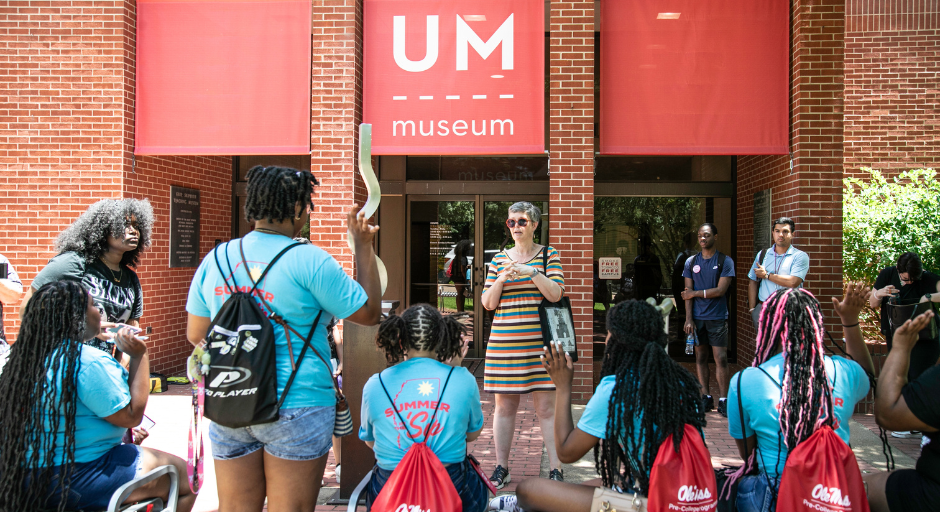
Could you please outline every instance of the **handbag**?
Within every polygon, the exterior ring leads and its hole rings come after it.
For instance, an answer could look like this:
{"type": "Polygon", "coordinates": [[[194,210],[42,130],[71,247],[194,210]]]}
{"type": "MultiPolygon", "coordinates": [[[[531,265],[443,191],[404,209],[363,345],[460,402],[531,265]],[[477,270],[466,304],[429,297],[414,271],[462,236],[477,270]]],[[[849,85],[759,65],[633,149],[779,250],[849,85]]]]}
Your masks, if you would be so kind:
{"type": "MultiPolygon", "coordinates": [[[[578,361],[578,355],[572,310],[570,300],[567,296],[563,296],[556,302],[549,301],[547,297],[543,299],[538,308],[540,324],[544,345],[548,346],[553,341],[560,344],[563,351],[570,355],[573,362],[578,361]]],[[[543,272],[547,276],[547,246],[543,246],[542,256],[543,272]]]]}
{"type": "Polygon", "coordinates": [[[637,494],[622,494],[617,492],[612,489],[604,487],[597,487],[594,492],[590,510],[592,512],[647,512],[647,498],[637,494]]]}

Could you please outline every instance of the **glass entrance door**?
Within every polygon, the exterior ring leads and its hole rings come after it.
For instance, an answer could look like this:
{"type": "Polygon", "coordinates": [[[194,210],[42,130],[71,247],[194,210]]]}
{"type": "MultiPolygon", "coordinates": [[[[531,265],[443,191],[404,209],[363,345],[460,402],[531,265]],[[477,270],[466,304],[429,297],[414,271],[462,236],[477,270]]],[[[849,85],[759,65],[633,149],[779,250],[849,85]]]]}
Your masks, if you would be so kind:
{"type": "Polygon", "coordinates": [[[548,239],[548,200],[543,197],[472,196],[409,196],[407,210],[408,219],[407,286],[408,291],[407,304],[430,303],[444,314],[467,314],[472,340],[468,358],[483,358],[485,349],[493,314],[483,309],[479,299],[485,283],[487,266],[497,252],[514,245],[505,224],[509,206],[515,202],[525,200],[537,205],[543,212],[541,225],[535,236],[536,244],[548,239]]]}

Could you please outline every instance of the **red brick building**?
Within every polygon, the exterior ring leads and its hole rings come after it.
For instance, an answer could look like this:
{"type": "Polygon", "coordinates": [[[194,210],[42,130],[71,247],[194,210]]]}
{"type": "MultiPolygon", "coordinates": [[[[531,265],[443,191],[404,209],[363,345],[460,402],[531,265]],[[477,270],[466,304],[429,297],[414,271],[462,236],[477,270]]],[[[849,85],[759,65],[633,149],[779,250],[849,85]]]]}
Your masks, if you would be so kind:
{"type": "MultiPolygon", "coordinates": [[[[485,261],[501,243],[499,228],[507,202],[525,198],[541,204],[548,218],[541,235],[563,255],[567,294],[573,300],[581,350],[575,390],[585,399],[592,391],[593,334],[602,335],[603,300],[594,295],[592,266],[599,257],[619,257],[628,279],[606,283],[607,300],[622,292],[636,294],[641,278],[630,260],[642,253],[644,236],[661,262],[657,296],[670,296],[669,273],[684,234],[705,220],[722,227],[720,248],[734,258],[738,277],[732,306],[736,356],[741,363],[752,358],[754,333],[746,313],[747,271],[754,256],[754,199],[757,192],[771,189],[770,216],[793,216],[797,225],[795,244],[810,254],[812,264],[805,285],[821,298],[841,293],[841,179],[864,165],[889,170],[937,166],[940,155],[937,82],[940,20],[936,1],[791,0],[789,16],[789,124],[786,154],[689,152],[608,156],[599,153],[601,42],[609,22],[600,18],[601,1],[545,1],[545,155],[473,157],[464,153],[387,155],[375,159],[383,189],[378,252],[389,266],[390,282],[386,297],[408,302],[435,301],[448,312],[457,307],[456,289],[442,273],[457,236],[473,237],[476,261],[485,261]],[[691,214],[656,224],[639,214],[668,212],[671,207],[691,214]],[[431,225],[450,225],[450,237],[429,239],[431,225]],[[528,177],[521,181],[501,172],[511,167],[528,177]],[[459,230],[455,214],[470,211],[459,230]]],[[[11,0],[0,8],[0,248],[28,284],[52,255],[54,237],[91,203],[105,197],[149,198],[157,215],[153,244],[139,271],[146,299],[142,325],[153,327],[152,363],[157,371],[178,372],[189,346],[185,338],[185,300],[193,269],[169,267],[170,185],[201,191],[200,258],[216,244],[249,229],[239,217],[244,172],[251,164],[282,162],[309,167],[320,180],[310,238],[353,271],[342,214],[366,196],[357,172],[357,127],[363,120],[364,47],[369,36],[362,0],[316,0],[311,3],[309,154],[270,156],[245,151],[210,156],[134,154],[138,87],[138,1],[51,1],[11,0]]],[[[475,357],[482,357],[488,321],[478,302],[480,269],[471,277],[476,283],[464,306],[475,313],[475,357]]],[[[5,307],[5,330],[15,339],[18,309],[5,307]]]]}

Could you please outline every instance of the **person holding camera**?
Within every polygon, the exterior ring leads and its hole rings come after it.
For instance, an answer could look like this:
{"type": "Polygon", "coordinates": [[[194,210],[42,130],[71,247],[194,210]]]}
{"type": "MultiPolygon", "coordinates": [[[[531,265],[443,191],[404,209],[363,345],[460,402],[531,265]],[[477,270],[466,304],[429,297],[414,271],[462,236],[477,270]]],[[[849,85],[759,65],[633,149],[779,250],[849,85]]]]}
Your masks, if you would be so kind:
{"type": "Polygon", "coordinates": [[[3,357],[10,350],[5,336],[3,318],[3,306],[15,304],[21,299],[23,291],[22,287],[22,283],[15,270],[8,260],[4,255],[0,254],[0,357],[3,357]]]}

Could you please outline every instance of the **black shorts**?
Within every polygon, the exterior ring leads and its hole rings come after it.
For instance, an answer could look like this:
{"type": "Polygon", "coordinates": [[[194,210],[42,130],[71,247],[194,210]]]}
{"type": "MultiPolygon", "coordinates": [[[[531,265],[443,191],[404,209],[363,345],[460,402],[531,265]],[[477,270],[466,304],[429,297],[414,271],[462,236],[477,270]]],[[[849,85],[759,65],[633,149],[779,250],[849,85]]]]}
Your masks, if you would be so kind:
{"type": "Polygon", "coordinates": [[[911,469],[895,470],[887,479],[885,491],[890,512],[906,512],[910,511],[927,512],[940,512],[940,483],[924,477],[918,471],[911,469]]]}
{"type": "Polygon", "coordinates": [[[713,347],[727,347],[728,343],[728,328],[726,320],[694,320],[696,331],[700,346],[709,345],[713,347]]]}

